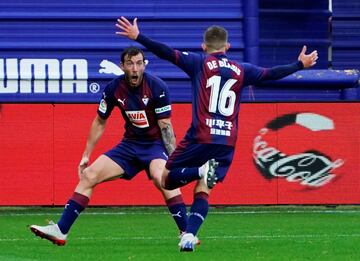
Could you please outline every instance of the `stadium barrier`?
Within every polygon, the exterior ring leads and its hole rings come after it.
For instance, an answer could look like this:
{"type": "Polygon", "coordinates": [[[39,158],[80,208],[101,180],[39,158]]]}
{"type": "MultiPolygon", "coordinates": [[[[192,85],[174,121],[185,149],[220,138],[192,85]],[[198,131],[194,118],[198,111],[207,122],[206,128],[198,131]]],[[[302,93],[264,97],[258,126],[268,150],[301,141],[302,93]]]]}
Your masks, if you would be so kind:
{"type": "Polygon", "coordinates": [[[296,101],[305,100],[309,101],[344,100],[360,100],[360,71],[353,69],[347,70],[301,70],[282,79],[274,81],[268,81],[258,86],[259,88],[255,92],[262,93],[263,98],[259,100],[276,101],[274,100],[289,101],[296,101]],[[264,96],[267,92],[268,96],[264,96]],[[275,90],[272,93],[271,90],[275,90]]]}
{"type": "MultiPolygon", "coordinates": [[[[210,203],[222,205],[263,204],[358,204],[360,200],[360,179],[359,175],[360,143],[360,102],[323,102],[319,103],[243,103],[239,119],[239,137],[233,162],[225,181],[214,189],[210,203]]],[[[63,205],[71,194],[78,180],[77,167],[82,154],[90,125],[96,114],[97,105],[91,104],[4,104],[1,109],[0,118],[0,168],[1,172],[0,193],[0,205],[63,205]]],[[[145,173],[141,173],[131,182],[120,180],[105,183],[97,186],[90,205],[164,205],[161,195],[147,179],[145,173]]],[[[109,121],[105,133],[92,155],[92,160],[116,144],[122,135],[123,121],[116,111],[109,121]]],[[[190,122],[191,116],[191,104],[173,104],[173,122],[178,141],[182,138],[190,122]]],[[[182,189],[186,203],[191,203],[192,185],[182,189]]]]}

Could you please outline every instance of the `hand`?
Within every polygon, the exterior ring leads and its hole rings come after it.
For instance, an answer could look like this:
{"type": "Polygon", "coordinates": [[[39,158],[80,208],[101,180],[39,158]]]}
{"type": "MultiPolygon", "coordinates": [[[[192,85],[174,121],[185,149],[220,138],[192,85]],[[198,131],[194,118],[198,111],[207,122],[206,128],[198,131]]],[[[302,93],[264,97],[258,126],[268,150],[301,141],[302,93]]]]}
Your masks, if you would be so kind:
{"type": "Polygon", "coordinates": [[[299,55],[298,60],[302,62],[304,66],[304,68],[307,68],[312,66],[315,65],[318,58],[318,54],[316,50],[311,53],[307,55],[306,53],[307,47],[304,45],[300,54],[299,55]]]}
{"type": "Polygon", "coordinates": [[[79,176],[81,175],[84,169],[88,166],[89,158],[85,156],[83,156],[79,164],[78,168],[78,172],[79,176]]]}
{"type": "Polygon", "coordinates": [[[136,40],[139,34],[139,30],[137,24],[137,18],[135,18],[132,25],[125,17],[121,16],[118,20],[117,18],[116,28],[117,27],[123,31],[117,31],[116,34],[125,36],[132,40],[136,40]]]}

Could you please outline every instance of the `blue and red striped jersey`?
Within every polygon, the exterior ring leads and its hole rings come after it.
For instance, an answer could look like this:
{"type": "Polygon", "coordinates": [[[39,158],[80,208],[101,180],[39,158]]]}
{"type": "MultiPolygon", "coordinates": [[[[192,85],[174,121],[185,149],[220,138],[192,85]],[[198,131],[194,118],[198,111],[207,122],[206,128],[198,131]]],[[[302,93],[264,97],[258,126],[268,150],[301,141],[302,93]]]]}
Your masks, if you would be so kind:
{"type": "Polygon", "coordinates": [[[98,114],[101,118],[106,119],[111,115],[114,107],[118,107],[125,121],[125,128],[124,139],[141,140],[155,140],[161,138],[161,132],[157,120],[171,117],[171,106],[169,93],[167,85],[159,78],[144,72],[143,81],[137,88],[129,87],[125,80],[125,75],[121,75],[110,82],[105,88],[98,109],[98,114]]]}
{"type": "Polygon", "coordinates": [[[189,75],[191,80],[192,92],[192,120],[191,125],[186,135],[186,139],[194,140],[198,143],[210,143],[234,146],[237,140],[238,124],[238,115],[240,107],[240,103],[241,93],[244,86],[255,84],[264,80],[277,79],[288,75],[303,68],[302,62],[297,62],[287,65],[274,67],[269,69],[260,67],[247,63],[239,63],[228,59],[225,53],[220,52],[210,54],[186,52],[181,52],[171,48],[164,44],[153,40],[141,34],[140,33],[136,40],[156,55],[173,63],[189,75]]]}

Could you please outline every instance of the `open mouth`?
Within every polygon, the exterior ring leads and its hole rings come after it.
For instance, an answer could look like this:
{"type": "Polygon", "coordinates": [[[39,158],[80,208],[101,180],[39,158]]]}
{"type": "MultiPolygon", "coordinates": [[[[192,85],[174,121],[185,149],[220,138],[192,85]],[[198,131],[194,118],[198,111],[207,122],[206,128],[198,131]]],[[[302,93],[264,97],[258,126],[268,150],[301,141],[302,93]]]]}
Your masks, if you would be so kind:
{"type": "Polygon", "coordinates": [[[141,79],[139,75],[129,75],[128,80],[127,80],[129,84],[133,87],[137,87],[140,83],[141,79]]]}
{"type": "Polygon", "coordinates": [[[133,81],[137,81],[139,77],[137,75],[133,75],[132,77],[131,75],[131,80],[133,81]]]}
{"type": "Polygon", "coordinates": [[[135,75],[134,75],[130,77],[130,83],[133,85],[137,85],[138,84],[139,76],[135,75]]]}

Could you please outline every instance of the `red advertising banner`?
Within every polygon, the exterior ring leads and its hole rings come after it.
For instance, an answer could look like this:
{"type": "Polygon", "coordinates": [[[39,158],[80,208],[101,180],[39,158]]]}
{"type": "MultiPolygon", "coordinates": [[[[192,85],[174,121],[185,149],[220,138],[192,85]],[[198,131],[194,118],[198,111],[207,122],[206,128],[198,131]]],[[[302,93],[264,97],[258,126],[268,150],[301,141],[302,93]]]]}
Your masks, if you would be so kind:
{"type": "Polygon", "coordinates": [[[273,204],[356,204],[360,202],[359,188],[360,124],[360,103],[280,103],[278,104],[246,104],[243,108],[240,118],[239,140],[237,146],[237,154],[235,158],[240,160],[239,173],[242,177],[237,181],[246,184],[250,182],[255,188],[249,188],[243,187],[240,194],[247,198],[240,197],[242,202],[252,204],[260,204],[272,199],[273,204]]]}
{"type": "MultiPolygon", "coordinates": [[[[251,103],[242,105],[239,120],[238,140],[232,165],[224,182],[215,186],[210,199],[210,203],[223,205],[254,204],[360,204],[360,103],[251,103]]],[[[1,106],[0,115],[0,169],[1,173],[0,192],[0,205],[63,205],[71,195],[78,181],[77,166],[82,154],[91,123],[96,114],[97,105],[63,104],[52,105],[46,104],[6,104],[1,106]]],[[[91,205],[164,205],[163,200],[160,194],[142,171],[132,181],[118,180],[98,185],[91,200],[91,205]]],[[[123,119],[115,111],[108,121],[105,133],[93,153],[92,160],[119,142],[123,133],[123,119]]],[[[173,109],[173,123],[178,141],[183,137],[190,123],[191,117],[191,104],[174,104],[173,109]]],[[[182,189],[186,203],[191,204],[193,184],[182,189]]]]}

